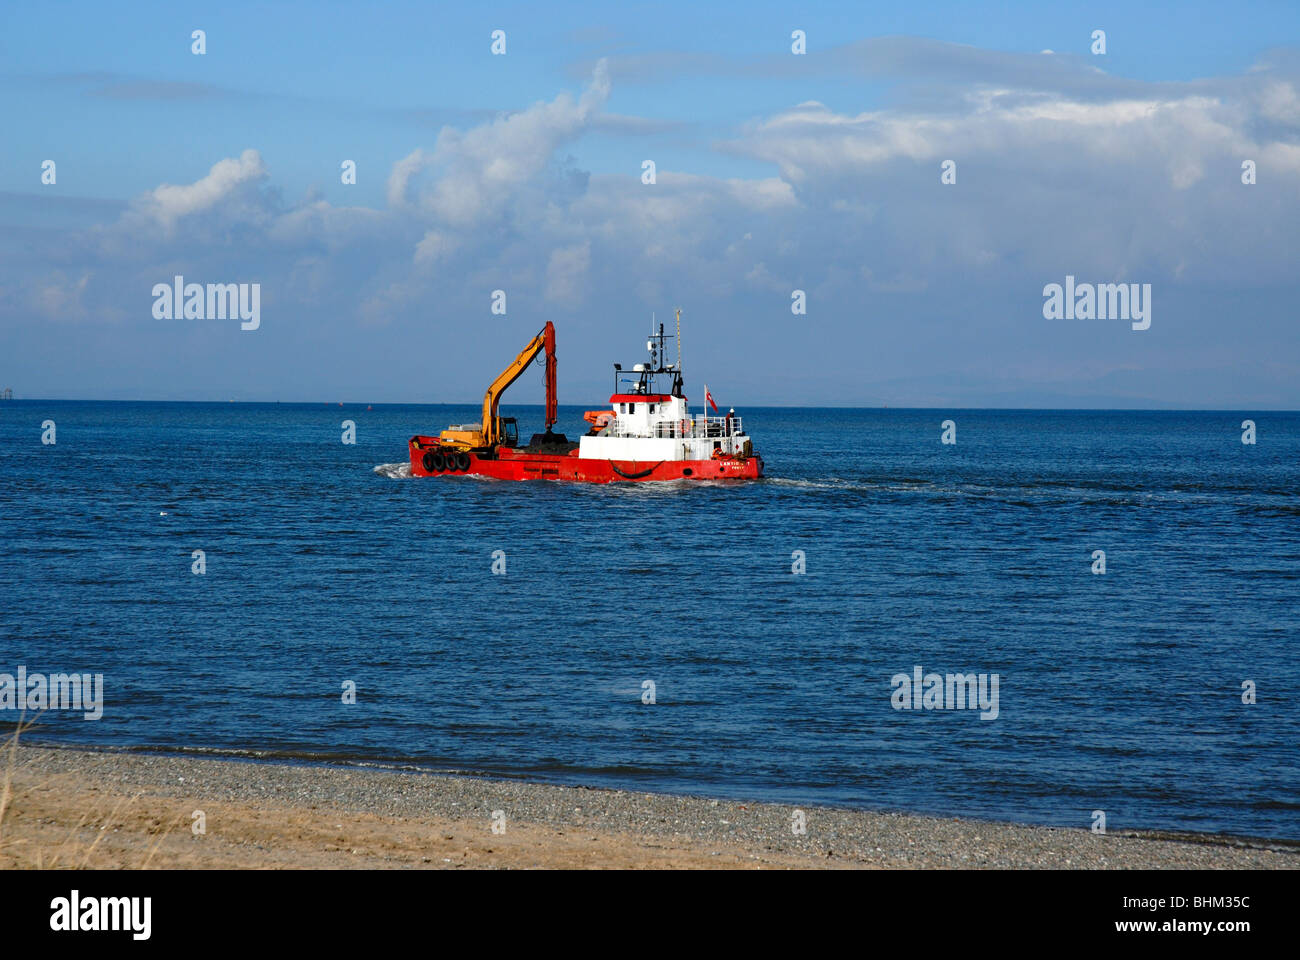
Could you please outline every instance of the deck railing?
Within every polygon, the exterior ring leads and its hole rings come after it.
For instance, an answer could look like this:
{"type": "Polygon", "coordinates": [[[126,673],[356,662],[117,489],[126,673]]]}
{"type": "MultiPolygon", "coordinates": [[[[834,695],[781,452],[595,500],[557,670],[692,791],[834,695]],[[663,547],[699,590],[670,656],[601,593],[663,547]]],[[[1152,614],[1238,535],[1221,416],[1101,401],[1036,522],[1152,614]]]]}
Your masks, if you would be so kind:
{"type": "Polygon", "coordinates": [[[742,419],[738,416],[727,417],[723,416],[711,417],[701,415],[682,420],[652,422],[648,435],[642,427],[623,424],[620,419],[612,421],[608,431],[603,435],[617,437],[646,437],[676,439],[718,438],[743,434],[742,419]]]}

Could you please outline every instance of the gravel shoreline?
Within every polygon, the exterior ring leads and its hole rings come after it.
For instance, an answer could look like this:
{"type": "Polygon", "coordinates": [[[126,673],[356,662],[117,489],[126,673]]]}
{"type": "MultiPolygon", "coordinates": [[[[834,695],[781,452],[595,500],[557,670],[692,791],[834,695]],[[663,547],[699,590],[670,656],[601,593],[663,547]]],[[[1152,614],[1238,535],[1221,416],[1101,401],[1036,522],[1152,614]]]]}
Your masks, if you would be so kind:
{"type": "Polygon", "coordinates": [[[1300,866],[1300,851],[1295,844],[1194,835],[1114,833],[1099,837],[1087,830],[803,806],[806,833],[793,831],[794,806],[457,776],[374,767],[296,765],[188,755],[115,752],[25,745],[18,747],[16,783],[59,782],[109,794],[145,796],[194,804],[239,803],[262,811],[289,810],[320,819],[328,810],[386,818],[403,825],[428,820],[449,821],[490,837],[494,811],[502,811],[507,825],[546,827],[553,834],[578,831],[595,841],[631,838],[649,847],[672,844],[698,853],[724,850],[772,865],[928,868],[1129,868],[1294,869],[1300,866]]]}

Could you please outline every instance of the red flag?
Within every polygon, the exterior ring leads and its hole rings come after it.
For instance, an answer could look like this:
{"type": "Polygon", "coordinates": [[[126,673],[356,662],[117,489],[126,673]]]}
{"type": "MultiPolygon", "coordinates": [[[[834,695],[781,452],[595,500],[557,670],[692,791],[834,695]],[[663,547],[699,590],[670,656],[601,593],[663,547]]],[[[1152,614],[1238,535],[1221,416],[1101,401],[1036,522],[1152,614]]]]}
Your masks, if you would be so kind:
{"type": "Polygon", "coordinates": [[[718,408],[713,398],[706,385],[705,384],[706,396],[706,400],[715,412],[718,412],[718,408]]]}

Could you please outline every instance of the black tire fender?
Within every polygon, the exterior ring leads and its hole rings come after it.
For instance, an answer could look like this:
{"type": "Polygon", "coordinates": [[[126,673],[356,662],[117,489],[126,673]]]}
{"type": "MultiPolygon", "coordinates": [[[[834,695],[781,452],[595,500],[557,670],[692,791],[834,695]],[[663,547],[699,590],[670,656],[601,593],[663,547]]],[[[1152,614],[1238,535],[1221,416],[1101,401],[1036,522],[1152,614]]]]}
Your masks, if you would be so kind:
{"type": "Polygon", "coordinates": [[[637,472],[627,473],[622,470],[611,460],[609,460],[611,467],[616,474],[626,479],[640,479],[648,476],[665,461],[661,461],[653,465],[647,469],[637,472]]]}

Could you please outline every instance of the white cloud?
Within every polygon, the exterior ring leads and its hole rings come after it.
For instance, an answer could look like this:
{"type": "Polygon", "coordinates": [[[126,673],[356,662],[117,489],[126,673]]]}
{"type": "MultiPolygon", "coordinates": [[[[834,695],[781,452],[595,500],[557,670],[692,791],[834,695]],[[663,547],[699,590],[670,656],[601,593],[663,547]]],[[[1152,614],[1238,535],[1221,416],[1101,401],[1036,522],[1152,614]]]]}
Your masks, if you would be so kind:
{"type": "Polygon", "coordinates": [[[254,149],[247,149],[237,158],[224,159],[214,164],[207,175],[188,185],[161,185],[136,201],[135,212],[155,221],[170,231],[180,219],[211,210],[238,193],[243,186],[264,180],[268,174],[259,152],[254,149]]]}
{"type": "MultiPolygon", "coordinates": [[[[803,103],[752,126],[741,138],[723,143],[724,149],[775,163],[785,179],[793,183],[883,168],[899,161],[989,158],[1025,158],[1065,147],[1112,164],[1137,158],[1160,161],[1173,185],[1183,188],[1198,179],[1206,155],[1229,148],[1245,139],[1236,110],[1217,98],[1195,95],[1163,99],[1078,100],[1060,95],[1008,89],[981,89],[967,94],[964,110],[937,112],[894,110],[842,115],[817,102],[803,103]]],[[[1285,111],[1285,99],[1275,96],[1276,110],[1285,111]]]]}
{"type": "Polygon", "coordinates": [[[90,280],[90,272],[84,272],[77,279],[72,280],[59,273],[47,277],[34,291],[34,307],[44,318],[55,321],[81,320],[88,314],[82,300],[90,280]]]}
{"type": "Polygon", "coordinates": [[[387,182],[387,200],[390,207],[399,207],[408,203],[408,187],[412,178],[418,174],[428,161],[428,156],[423,149],[417,149],[395,163],[387,182]]]}
{"type": "Polygon", "coordinates": [[[546,298],[551,301],[571,304],[581,302],[585,297],[585,282],[591,261],[591,245],[589,240],[582,243],[553,251],[550,257],[546,273],[546,298]]]}
{"type": "Polygon", "coordinates": [[[1258,98],[1260,113],[1269,120],[1292,126],[1300,126],[1300,96],[1292,82],[1278,81],[1265,84],[1258,98]]]}
{"type": "Polygon", "coordinates": [[[414,202],[423,213],[441,223],[466,228],[500,216],[514,201],[520,188],[540,178],[558,148],[581,134],[595,120],[611,89],[605,60],[599,61],[585,90],[576,100],[567,93],[464,132],[450,127],[443,128],[432,151],[416,150],[395,165],[388,182],[389,205],[401,206],[414,202]],[[434,172],[431,182],[416,185],[425,171],[434,172]]]}
{"type": "Polygon", "coordinates": [[[383,235],[384,228],[392,226],[392,219],[386,212],[358,206],[336,207],[323,200],[312,200],[292,209],[278,213],[268,209],[272,218],[266,224],[266,236],[279,245],[287,247],[298,247],[321,244],[335,252],[351,247],[373,242],[383,235]]]}
{"type": "Polygon", "coordinates": [[[448,234],[435,230],[429,230],[415,249],[414,259],[416,263],[432,264],[444,259],[457,249],[459,242],[448,234]]]}

